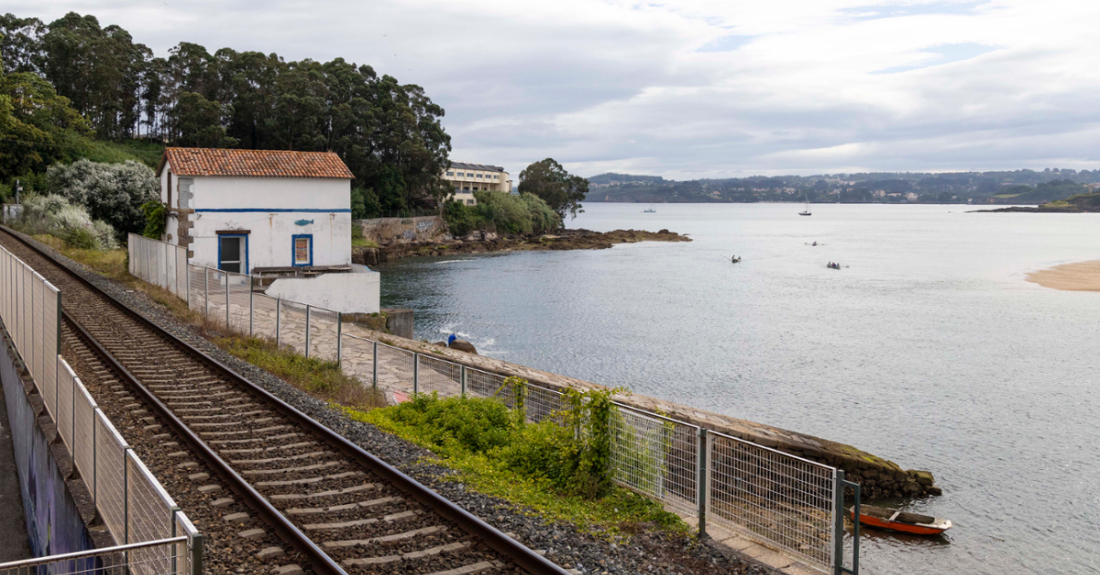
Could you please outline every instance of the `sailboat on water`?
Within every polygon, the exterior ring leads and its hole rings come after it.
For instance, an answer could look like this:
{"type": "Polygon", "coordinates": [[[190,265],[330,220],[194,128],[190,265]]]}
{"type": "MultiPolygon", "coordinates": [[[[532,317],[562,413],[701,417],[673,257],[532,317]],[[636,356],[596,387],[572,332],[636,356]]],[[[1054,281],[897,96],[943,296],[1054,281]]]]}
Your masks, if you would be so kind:
{"type": "Polygon", "coordinates": [[[654,204],[651,204],[649,208],[644,210],[643,209],[643,213],[656,213],[656,208],[655,210],[654,204]]]}
{"type": "Polygon", "coordinates": [[[801,216],[811,216],[812,214],[809,209],[808,199],[808,195],[806,195],[805,197],[804,195],[806,202],[803,211],[799,212],[800,217],[801,216]]]}

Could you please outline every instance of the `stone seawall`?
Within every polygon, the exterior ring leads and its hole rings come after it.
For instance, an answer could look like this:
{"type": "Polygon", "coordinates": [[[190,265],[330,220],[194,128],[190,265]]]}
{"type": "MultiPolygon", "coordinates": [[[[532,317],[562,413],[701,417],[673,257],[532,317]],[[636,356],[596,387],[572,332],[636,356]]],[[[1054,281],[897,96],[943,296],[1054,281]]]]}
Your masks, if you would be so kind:
{"type": "Polygon", "coordinates": [[[406,218],[381,218],[362,220],[354,220],[352,225],[360,227],[364,238],[380,244],[388,244],[392,242],[419,242],[440,239],[450,239],[450,235],[442,218],[438,216],[425,216],[406,218]]]}
{"type": "MultiPolygon", "coordinates": [[[[893,462],[860,450],[852,446],[796,432],[731,417],[638,394],[631,394],[615,398],[623,403],[664,415],[794,455],[836,467],[845,471],[849,480],[860,483],[864,499],[905,496],[939,495],[941,491],[934,483],[933,475],[928,471],[905,470],[893,462]]],[[[375,331],[371,336],[392,346],[423,353],[482,370],[508,376],[517,376],[552,389],[602,389],[606,386],[490,358],[436,346],[375,331]]]]}

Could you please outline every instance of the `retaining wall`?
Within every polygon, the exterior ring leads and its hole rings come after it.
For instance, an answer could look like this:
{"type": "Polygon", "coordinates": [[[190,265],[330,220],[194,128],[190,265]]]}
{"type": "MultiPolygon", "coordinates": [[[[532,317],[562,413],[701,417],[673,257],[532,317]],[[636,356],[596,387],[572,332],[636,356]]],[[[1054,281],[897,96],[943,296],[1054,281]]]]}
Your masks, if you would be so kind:
{"type": "MultiPolygon", "coordinates": [[[[81,512],[82,507],[89,519],[94,516],[94,510],[89,511],[89,500],[79,505],[69,488],[66,478],[72,470],[68,460],[68,451],[62,446],[55,445],[56,431],[30,378],[26,375],[5,331],[0,328],[3,340],[0,344],[0,374],[8,415],[29,543],[36,557],[89,550],[97,547],[87,528],[81,512]]],[[[82,499],[90,500],[85,490],[82,499]]]]}
{"type": "Polygon", "coordinates": [[[363,237],[381,244],[386,244],[396,241],[422,241],[434,239],[449,234],[442,218],[438,216],[424,216],[408,218],[381,218],[362,220],[355,220],[352,224],[360,227],[363,233],[363,237]]]}

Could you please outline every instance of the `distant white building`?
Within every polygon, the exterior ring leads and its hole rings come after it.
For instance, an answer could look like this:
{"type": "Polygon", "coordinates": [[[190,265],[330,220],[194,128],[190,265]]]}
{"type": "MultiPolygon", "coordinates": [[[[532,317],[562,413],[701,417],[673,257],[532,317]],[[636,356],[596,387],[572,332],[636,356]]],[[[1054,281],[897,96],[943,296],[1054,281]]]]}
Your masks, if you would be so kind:
{"type": "Polygon", "coordinates": [[[165,240],[188,248],[189,263],[238,273],[309,277],[276,280],[268,289],[268,293],[343,312],[366,313],[379,311],[379,274],[351,263],[351,226],[350,185],[353,175],[335,153],[191,148],[167,148],[157,168],[162,200],[170,208],[165,240]]]}
{"type": "Polygon", "coordinates": [[[488,165],[454,162],[450,167],[444,171],[443,179],[452,185],[454,192],[449,198],[470,205],[477,205],[473,194],[474,191],[496,191],[511,193],[512,189],[512,181],[508,178],[509,174],[501,167],[488,165]]]}

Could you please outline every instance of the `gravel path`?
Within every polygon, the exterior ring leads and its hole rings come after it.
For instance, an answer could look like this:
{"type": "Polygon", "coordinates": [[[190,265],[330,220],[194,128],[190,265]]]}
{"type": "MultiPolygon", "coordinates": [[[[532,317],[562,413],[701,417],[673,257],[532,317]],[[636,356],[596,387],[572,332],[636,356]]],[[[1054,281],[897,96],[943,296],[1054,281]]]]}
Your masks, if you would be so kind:
{"type": "Polygon", "coordinates": [[[696,575],[721,573],[753,575],[767,573],[763,568],[727,557],[711,544],[698,544],[689,538],[671,536],[659,531],[645,531],[632,536],[598,537],[580,531],[576,526],[559,522],[551,523],[526,515],[516,506],[497,498],[466,490],[461,483],[444,480],[452,471],[442,467],[422,462],[431,453],[369,424],[354,421],[264,370],[231,356],[176,319],[170,312],[141,293],[132,291],[83,267],[36,241],[37,246],[57,255],[66,266],[169,332],[225,364],[243,376],[319,422],[438,492],[447,498],[533,549],[545,550],[547,558],[564,567],[580,573],[696,575]]]}

